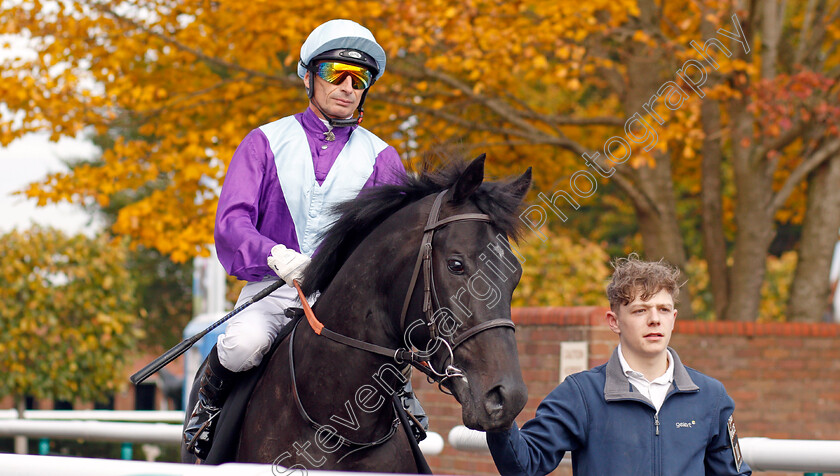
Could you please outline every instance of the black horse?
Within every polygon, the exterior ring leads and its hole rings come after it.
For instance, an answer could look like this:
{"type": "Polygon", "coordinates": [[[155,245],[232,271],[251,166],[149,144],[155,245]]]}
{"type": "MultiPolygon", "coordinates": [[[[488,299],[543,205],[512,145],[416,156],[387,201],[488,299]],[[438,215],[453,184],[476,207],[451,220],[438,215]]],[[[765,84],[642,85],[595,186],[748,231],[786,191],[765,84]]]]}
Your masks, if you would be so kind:
{"type": "Polygon", "coordinates": [[[513,181],[484,183],[484,155],[466,165],[460,164],[406,178],[405,183],[369,189],[337,208],[340,218],[331,226],[303,278],[303,294],[321,293],[310,319],[297,320],[294,332],[276,347],[251,395],[240,432],[235,461],[274,463],[290,469],[298,468],[415,473],[419,470],[406,432],[395,409],[393,394],[402,388],[405,378],[401,372],[409,363],[425,373],[461,403],[463,424],[476,430],[506,429],[526,403],[527,391],[521,375],[510,312],[511,295],[521,276],[521,267],[508,245],[508,237],[517,238],[520,208],[531,181],[530,169],[513,181]]]}

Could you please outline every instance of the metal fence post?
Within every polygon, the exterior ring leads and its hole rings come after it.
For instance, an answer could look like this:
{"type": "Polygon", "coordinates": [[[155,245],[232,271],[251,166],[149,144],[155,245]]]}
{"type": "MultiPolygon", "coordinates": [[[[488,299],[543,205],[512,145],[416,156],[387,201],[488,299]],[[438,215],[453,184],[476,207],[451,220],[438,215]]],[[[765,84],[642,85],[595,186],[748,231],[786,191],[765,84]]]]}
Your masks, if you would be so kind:
{"type": "Polygon", "coordinates": [[[50,439],[48,438],[41,438],[40,440],[39,438],[38,453],[40,455],[49,455],[50,447],[50,439]]]}
{"type": "Polygon", "coordinates": [[[121,445],[121,460],[133,460],[133,444],[129,442],[123,442],[121,445]]]}

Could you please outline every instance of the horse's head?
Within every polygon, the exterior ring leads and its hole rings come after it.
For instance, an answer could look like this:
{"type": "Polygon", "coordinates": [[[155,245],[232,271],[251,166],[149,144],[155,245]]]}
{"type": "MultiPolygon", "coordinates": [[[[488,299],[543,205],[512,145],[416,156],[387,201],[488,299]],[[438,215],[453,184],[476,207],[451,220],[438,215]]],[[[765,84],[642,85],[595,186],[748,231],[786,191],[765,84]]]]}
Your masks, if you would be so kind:
{"type": "Polygon", "coordinates": [[[426,351],[432,354],[431,365],[437,373],[446,375],[441,385],[450,390],[461,404],[463,421],[467,427],[486,431],[508,427],[527,401],[527,389],[522,379],[510,311],[512,293],[520,279],[522,270],[517,255],[509,246],[508,235],[517,232],[518,210],[531,182],[530,169],[513,182],[484,183],[484,155],[470,163],[457,179],[436,201],[425,230],[434,234],[431,243],[431,272],[421,273],[417,281],[426,280],[432,311],[425,314],[424,322],[431,316],[432,326],[416,321],[412,323],[417,330],[408,337],[426,343],[426,351]]]}
{"type": "MultiPolygon", "coordinates": [[[[523,407],[528,396],[521,374],[510,312],[511,295],[521,276],[521,264],[507,241],[521,230],[520,208],[531,181],[530,169],[517,179],[507,182],[484,182],[484,155],[468,164],[404,176],[404,183],[374,187],[335,208],[339,217],[331,227],[303,277],[305,295],[321,290],[317,312],[328,329],[388,348],[388,355],[397,341],[428,359],[431,367],[419,367],[433,376],[462,403],[464,423],[472,429],[494,430],[508,426],[523,407]]],[[[381,364],[374,360],[369,366],[377,370],[381,364]]],[[[404,362],[396,350],[392,358],[404,362]]]]}

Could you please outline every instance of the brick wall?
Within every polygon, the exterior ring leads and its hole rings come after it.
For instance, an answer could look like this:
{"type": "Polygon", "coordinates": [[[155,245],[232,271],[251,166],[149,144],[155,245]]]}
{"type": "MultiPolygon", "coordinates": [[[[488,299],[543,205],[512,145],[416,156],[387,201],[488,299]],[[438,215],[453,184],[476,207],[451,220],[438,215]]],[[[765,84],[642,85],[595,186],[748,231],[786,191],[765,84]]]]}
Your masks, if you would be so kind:
{"type": "MultiPolygon", "coordinates": [[[[743,437],[840,440],[840,324],[767,324],[682,321],[678,320],[671,343],[685,364],[722,381],[735,402],[739,434],[743,437]]],[[[560,366],[560,344],[565,341],[587,341],[590,367],[606,363],[617,342],[617,337],[608,328],[604,320],[606,309],[595,307],[573,308],[522,308],[513,310],[520,362],[529,393],[528,404],[516,420],[521,424],[534,415],[537,405],[559,382],[560,366]]],[[[461,424],[461,408],[451,396],[444,395],[415,371],[414,388],[431,420],[431,430],[440,433],[446,439],[451,428],[461,424]]],[[[429,458],[429,464],[437,474],[497,474],[490,455],[456,451],[447,442],[441,455],[429,458]]],[[[115,395],[115,410],[134,410],[133,386],[126,383],[115,395]]],[[[125,375],[130,375],[158,355],[151,353],[139,357],[125,375]]],[[[180,375],[183,364],[180,359],[166,368],[180,375]]],[[[553,475],[571,475],[570,467],[561,466],[553,475]]],[[[0,408],[12,408],[11,398],[0,399],[0,408]]],[[[39,401],[40,409],[52,409],[52,401],[39,401]]],[[[803,473],[759,473],[766,476],[798,475],[803,473]]],[[[91,403],[76,402],[76,409],[91,408],[91,403]]]]}
{"type": "MultiPolygon", "coordinates": [[[[722,381],[735,402],[739,436],[746,437],[840,440],[840,325],[826,324],[774,323],[770,324],[682,321],[678,320],[671,343],[686,365],[722,381]]],[[[581,307],[577,308],[521,308],[513,311],[520,362],[529,393],[528,404],[516,420],[520,425],[533,416],[540,401],[560,382],[560,346],[562,341],[584,341],[588,342],[589,366],[597,366],[607,361],[618,341],[604,321],[605,308],[581,307]]],[[[446,439],[451,428],[461,423],[461,409],[452,397],[441,394],[435,386],[427,384],[422,376],[414,375],[414,389],[431,419],[431,430],[440,433],[446,439]]],[[[455,451],[447,442],[441,455],[428,458],[432,469],[439,474],[497,474],[490,455],[455,451]]],[[[570,467],[561,466],[553,475],[571,475],[570,467]]],[[[803,473],[767,473],[761,475],[799,475],[803,473]]]]}
{"type": "MultiPolygon", "coordinates": [[[[167,350],[162,348],[154,352],[150,351],[133,355],[130,363],[124,371],[125,378],[118,383],[118,387],[113,396],[113,410],[136,410],[135,397],[136,393],[135,386],[129,382],[128,377],[142,368],[167,350]]],[[[184,370],[184,357],[182,356],[167,365],[165,369],[179,378],[183,378],[184,370]]],[[[166,398],[160,390],[155,390],[155,409],[165,409],[172,410],[176,404],[166,398]]],[[[34,406],[40,410],[54,410],[54,401],[50,399],[37,399],[34,406]]],[[[94,408],[94,402],[77,400],[72,402],[74,410],[89,410],[94,408]]],[[[0,399],[0,409],[7,409],[14,408],[14,400],[10,395],[0,399]]],[[[158,375],[153,375],[143,384],[154,385],[158,379],[158,375]]]]}

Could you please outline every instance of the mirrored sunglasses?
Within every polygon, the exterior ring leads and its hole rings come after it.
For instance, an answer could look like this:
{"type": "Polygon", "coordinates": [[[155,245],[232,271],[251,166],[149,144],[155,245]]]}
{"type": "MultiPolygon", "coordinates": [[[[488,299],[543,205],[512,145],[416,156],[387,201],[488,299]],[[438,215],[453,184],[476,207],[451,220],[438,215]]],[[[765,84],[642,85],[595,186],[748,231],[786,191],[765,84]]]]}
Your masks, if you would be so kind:
{"type": "Polygon", "coordinates": [[[359,90],[365,89],[371,84],[372,74],[369,70],[363,67],[349,64],[334,62],[322,62],[317,65],[316,74],[323,79],[332,84],[340,84],[345,80],[347,76],[351,76],[352,87],[359,90]]]}

